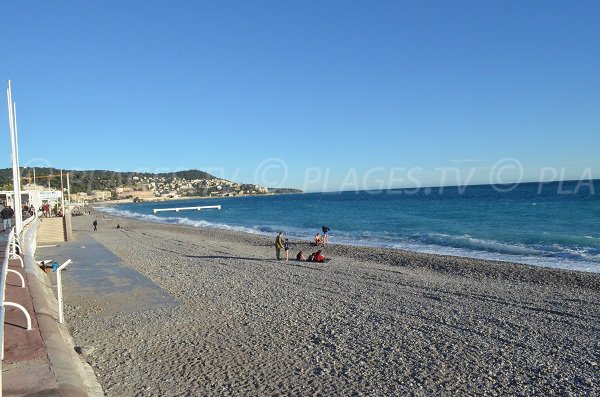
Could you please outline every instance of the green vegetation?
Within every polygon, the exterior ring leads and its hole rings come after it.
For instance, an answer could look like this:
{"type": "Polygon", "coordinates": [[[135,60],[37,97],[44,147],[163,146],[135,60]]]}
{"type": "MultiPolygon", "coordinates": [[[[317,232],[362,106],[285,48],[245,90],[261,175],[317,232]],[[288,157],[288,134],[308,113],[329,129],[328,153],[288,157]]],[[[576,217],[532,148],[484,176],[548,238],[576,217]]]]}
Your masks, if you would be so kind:
{"type": "MultiPolygon", "coordinates": [[[[158,173],[120,172],[104,170],[77,171],[73,170],[63,170],[63,183],[66,189],[66,173],[69,172],[71,192],[74,193],[84,192],[90,194],[92,190],[114,190],[115,188],[124,186],[133,187],[137,184],[134,178],[145,179],[158,179],[171,180],[177,178],[190,180],[201,179],[212,179],[216,177],[199,170],[189,170],[170,173],[158,173]]],[[[37,184],[60,190],[61,183],[60,178],[61,170],[56,168],[36,167],[35,170],[37,184]]],[[[0,189],[5,190],[12,189],[12,168],[0,169],[0,189]]],[[[33,181],[34,168],[21,168],[21,175],[23,184],[33,181]]]]}
{"type": "MultiPolygon", "coordinates": [[[[69,173],[71,193],[85,193],[90,194],[94,191],[112,191],[113,198],[117,198],[116,189],[122,187],[130,188],[134,191],[129,194],[131,198],[135,197],[135,191],[149,190],[152,183],[153,189],[162,188],[157,191],[168,190],[178,190],[183,185],[196,180],[191,189],[188,187],[181,190],[180,195],[191,195],[206,196],[219,193],[234,193],[238,190],[249,192],[255,191],[255,184],[237,184],[229,182],[217,188],[216,184],[209,184],[208,181],[219,178],[200,170],[187,170],[167,173],[122,172],[103,170],[77,171],[73,170],[63,170],[63,187],[66,188],[66,173],[69,173]]],[[[53,189],[61,190],[60,169],[44,167],[35,167],[36,185],[48,186],[53,189]]],[[[12,190],[12,168],[0,169],[0,190],[12,190]]],[[[34,168],[24,167],[21,171],[22,184],[33,183],[34,168]]],[[[270,188],[269,193],[301,193],[301,190],[285,188],[270,188]]],[[[264,193],[257,190],[257,194],[264,193]]],[[[217,184],[222,185],[218,180],[217,184]]]]}

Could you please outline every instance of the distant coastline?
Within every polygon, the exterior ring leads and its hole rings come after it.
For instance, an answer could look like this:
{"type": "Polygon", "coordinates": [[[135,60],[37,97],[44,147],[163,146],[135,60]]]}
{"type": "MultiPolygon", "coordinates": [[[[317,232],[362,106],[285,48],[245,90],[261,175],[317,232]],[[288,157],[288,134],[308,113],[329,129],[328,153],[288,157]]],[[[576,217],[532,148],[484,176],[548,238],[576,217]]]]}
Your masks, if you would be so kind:
{"type": "MultiPolygon", "coordinates": [[[[157,197],[154,199],[144,199],[137,202],[142,203],[146,203],[172,201],[185,201],[198,200],[221,199],[232,199],[246,197],[280,196],[291,195],[302,195],[307,193],[300,191],[299,192],[279,193],[251,194],[240,196],[199,196],[167,197],[157,197]]],[[[126,199],[107,200],[88,203],[88,205],[92,205],[97,206],[118,204],[135,203],[134,199],[128,198],[126,199]]]]}
{"type": "MultiPolygon", "coordinates": [[[[332,228],[332,241],[346,245],[383,247],[420,252],[531,264],[538,266],[600,272],[600,224],[595,215],[599,204],[583,189],[569,195],[557,193],[558,185],[549,185],[539,193],[537,185],[525,184],[510,192],[497,192],[493,186],[475,186],[466,190],[422,191],[416,194],[400,191],[374,195],[369,192],[318,193],[258,195],[246,200],[224,200],[220,197],[209,200],[192,200],[183,197],[178,205],[175,200],[146,202],[138,204],[123,200],[106,203],[106,211],[117,216],[167,224],[182,224],[192,226],[244,231],[254,234],[270,235],[283,229],[289,238],[311,240],[324,224],[332,228]],[[224,204],[224,211],[191,211],[161,215],[152,213],[154,208],[200,206],[224,204]],[[546,222],[550,216],[555,222],[546,222]],[[575,205],[577,217],[573,217],[575,205]]],[[[563,185],[564,191],[575,191],[575,183],[563,185]]]]}

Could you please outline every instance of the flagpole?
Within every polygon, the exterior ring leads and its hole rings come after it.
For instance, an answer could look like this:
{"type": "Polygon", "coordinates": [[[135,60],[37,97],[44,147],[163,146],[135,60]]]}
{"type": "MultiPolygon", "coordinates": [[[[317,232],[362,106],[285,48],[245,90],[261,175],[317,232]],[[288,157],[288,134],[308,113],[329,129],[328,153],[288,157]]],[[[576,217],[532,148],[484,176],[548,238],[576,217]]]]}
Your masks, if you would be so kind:
{"type": "Polygon", "coordinates": [[[17,173],[18,207],[19,208],[15,208],[15,218],[18,232],[21,233],[23,227],[22,208],[21,180],[20,167],[19,157],[18,134],[17,117],[16,102],[13,102],[14,131],[15,137],[15,152],[17,173]]]}
{"type": "Polygon", "coordinates": [[[11,81],[8,79],[7,96],[9,124],[11,143],[11,154],[13,173],[13,204],[15,215],[15,220],[16,234],[20,233],[21,227],[19,213],[21,212],[20,205],[20,198],[19,183],[18,168],[16,152],[15,130],[14,111],[12,100],[11,81]]]}
{"type": "Polygon", "coordinates": [[[64,196],[63,177],[63,170],[61,169],[60,179],[61,193],[61,211],[64,217],[65,210],[64,209],[64,196]]]}
{"type": "Polygon", "coordinates": [[[70,193],[70,174],[68,171],[66,175],[67,187],[67,202],[70,207],[71,202],[70,193]]]}

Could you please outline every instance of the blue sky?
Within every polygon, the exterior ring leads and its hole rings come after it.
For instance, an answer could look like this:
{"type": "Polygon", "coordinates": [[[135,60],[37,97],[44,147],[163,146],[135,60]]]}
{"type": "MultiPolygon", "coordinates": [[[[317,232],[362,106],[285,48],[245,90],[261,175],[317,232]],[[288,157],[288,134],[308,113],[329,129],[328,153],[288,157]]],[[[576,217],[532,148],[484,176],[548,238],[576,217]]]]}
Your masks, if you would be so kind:
{"type": "MultiPolygon", "coordinates": [[[[600,178],[600,23],[600,2],[528,1],[392,1],[388,2],[330,1],[159,1],[31,1],[0,3],[1,48],[0,77],[13,83],[13,99],[17,102],[21,165],[50,165],[58,168],[163,171],[197,168],[238,181],[321,190],[549,179],[600,178]]],[[[11,166],[6,100],[3,94],[0,134],[0,167],[11,166]]]]}

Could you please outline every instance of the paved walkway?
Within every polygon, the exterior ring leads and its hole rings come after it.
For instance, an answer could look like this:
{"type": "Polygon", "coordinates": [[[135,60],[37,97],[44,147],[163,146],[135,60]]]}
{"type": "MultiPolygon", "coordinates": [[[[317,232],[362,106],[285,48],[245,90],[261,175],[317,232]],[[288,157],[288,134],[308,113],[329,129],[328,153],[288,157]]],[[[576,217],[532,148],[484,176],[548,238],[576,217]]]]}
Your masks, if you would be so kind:
{"type": "MultiPolygon", "coordinates": [[[[131,312],[148,310],[158,306],[178,304],[176,300],[167,292],[159,287],[146,277],[127,265],[117,256],[107,249],[86,232],[81,232],[78,236],[76,241],[62,244],[56,247],[38,248],[37,253],[38,260],[51,259],[62,265],[68,258],[73,261],[62,274],[63,282],[63,294],[65,302],[76,301],[83,298],[88,301],[95,300],[101,303],[111,302],[110,310],[102,312],[104,316],[117,312],[131,312]],[[133,296],[137,299],[126,299],[133,296]]],[[[49,276],[53,281],[56,276],[50,272],[49,276]]]]}
{"type": "MultiPolygon", "coordinates": [[[[25,258],[25,268],[21,268],[19,260],[11,260],[8,266],[23,275],[27,284],[21,289],[20,280],[14,273],[7,276],[6,301],[19,303],[27,308],[32,318],[32,330],[26,330],[26,318],[19,309],[7,307],[5,323],[5,357],[2,363],[2,396],[78,396],[102,396],[103,392],[91,369],[75,351],[75,347],[66,327],[58,322],[57,303],[55,297],[56,285],[56,274],[49,268],[45,273],[39,268],[26,247],[25,258]]],[[[101,302],[112,301],[112,312],[103,312],[103,317],[115,312],[144,310],[161,305],[173,305],[178,303],[168,293],[124,263],[87,233],[81,231],[74,241],[52,247],[36,248],[35,260],[51,259],[61,264],[69,258],[74,262],[63,273],[63,283],[64,301],[69,303],[81,299],[95,299],[101,302]],[[135,305],[127,298],[133,294],[143,299],[135,299],[135,305]]],[[[0,259],[4,258],[4,244],[0,244],[0,259]]]]}

